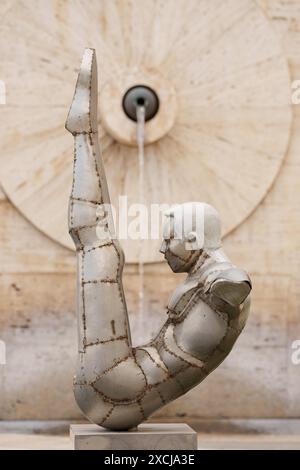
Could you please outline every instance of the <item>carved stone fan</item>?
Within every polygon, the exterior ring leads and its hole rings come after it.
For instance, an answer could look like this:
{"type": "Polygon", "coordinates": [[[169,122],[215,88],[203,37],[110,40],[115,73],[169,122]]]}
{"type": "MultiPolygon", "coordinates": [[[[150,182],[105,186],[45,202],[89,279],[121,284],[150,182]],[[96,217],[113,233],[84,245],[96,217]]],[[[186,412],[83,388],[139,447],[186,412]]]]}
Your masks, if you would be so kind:
{"type": "MultiPolygon", "coordinates": [[[[117,207],[119,195],[128,195],[128,205],[139,202],[138,163],[135,132],[137,123],[127,117],[122,107],[122,101],[127,90],[137,85],[144,85],[155,91],[159,100],[158,113],[146,123],[145,174],[144,196],[147,204],[174,203],[189,201],[207,201],[220,211],[225,235],[243,222],[262,200],[276,177],[287,148],[291,123],[288,67],[268,19],[254,0],[142,0],[42,1],[3,1],[0,29],[1,79],[6,82],[7,104],[1,107],[0,150],[0,179],[7,196],[26,218],[51,238],[71,249],[73,245],[67,230],[67,207],[71,184],[72,162],[72,140],[63,127],[71,101],[80,60],[85,47],[94,47],[97,51],[100,82],[99,104],[101,111],[99,122],[99,134],[112,200],[117,207]]],[[[148,262],[161,261],[158,251],[159,240],[144,241],[144,260],[148,262]]],[[[127,262],[137,262],[140,245],[136,240],[123,241],[127,262]]]]}

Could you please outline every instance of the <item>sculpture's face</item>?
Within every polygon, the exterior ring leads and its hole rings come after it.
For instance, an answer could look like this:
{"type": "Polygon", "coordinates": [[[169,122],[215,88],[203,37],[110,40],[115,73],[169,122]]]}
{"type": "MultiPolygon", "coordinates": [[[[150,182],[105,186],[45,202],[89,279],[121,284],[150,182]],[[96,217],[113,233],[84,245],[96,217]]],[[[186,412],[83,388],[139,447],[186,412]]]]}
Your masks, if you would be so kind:
{"type": "Polygon", "coordinates": [[[165,258],[172,270],[172,271],[177,273],[182,272],[188,272],[192,266],[198,258],[202,250],[198,250],[190,251],[185,248],[186,243],[184,240],[170,239],[164,239],[159,252],[163,253],[165,258]]]}
{"type": "Polygon", "coordinates": [[[204,203],[194,203],[190,202],[175,206],[165,213],[165,220],[163,228],[163,242],[160,250],[164,255],[169,265],[174,272],[189,272],[192,267],[196,262],[203,250],[214,250],[219,248],[221,244],[221,232],[219,216],[215,209],[204,203]]]}

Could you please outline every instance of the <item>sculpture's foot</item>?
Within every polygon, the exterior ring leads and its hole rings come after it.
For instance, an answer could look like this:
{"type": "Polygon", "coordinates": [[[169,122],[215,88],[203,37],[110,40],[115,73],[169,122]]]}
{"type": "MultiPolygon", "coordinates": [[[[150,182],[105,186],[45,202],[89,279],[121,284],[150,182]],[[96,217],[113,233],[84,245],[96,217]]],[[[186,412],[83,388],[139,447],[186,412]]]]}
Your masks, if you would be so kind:
{"type": "Polygon", "coordinates": [[[66,129],[73,134],[97,132],[97,104],[98,100],[97,91],[97,66],[95,50],[93,49],[85,49],[76,85],[73,99],[65,125],[66,129]]]}

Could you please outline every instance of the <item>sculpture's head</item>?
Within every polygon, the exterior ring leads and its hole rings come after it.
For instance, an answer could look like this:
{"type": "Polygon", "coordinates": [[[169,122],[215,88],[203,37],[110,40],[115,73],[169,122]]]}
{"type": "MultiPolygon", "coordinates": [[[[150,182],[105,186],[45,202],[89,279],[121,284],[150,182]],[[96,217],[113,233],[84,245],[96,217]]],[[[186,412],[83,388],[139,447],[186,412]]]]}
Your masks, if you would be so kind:
{"type": "Polygon", "coordinates": [[[190,202],[175,206],[164,214],[165,218],[163,228],[163,242],[159,252],[163,253],[169,265],[174,272],[189,272],[196,262],[203,251],[211,251],[220,248],[221,244],[221,228],[220,219],[217,211],[211,206],[205,203],[194,202],[190,202]]]}

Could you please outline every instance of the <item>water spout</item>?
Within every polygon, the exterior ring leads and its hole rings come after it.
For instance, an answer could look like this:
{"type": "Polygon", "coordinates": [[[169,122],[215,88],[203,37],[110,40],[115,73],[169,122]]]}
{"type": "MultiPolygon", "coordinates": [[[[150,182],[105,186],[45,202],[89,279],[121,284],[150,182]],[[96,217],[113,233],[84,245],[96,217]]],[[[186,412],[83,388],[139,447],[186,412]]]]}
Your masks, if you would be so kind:
{"type": "MultiPolygon", "coordinates": [[[[144,205],[144,150],[145,116],[145,108],[144,104],[138,102],[136,110],[137,120],[137,136],[138,152],[139,174],[139,203],[144,205]]],[[[143,241],[140,235],[139,245],[139,261],[138,265],[139,285],[139,319],[141,319],[143,314],[144,308],[144,269],[143,246],[143,241]]],[[[142,236],[142,231],[140,227],[140,234],[142,236]]]]}

